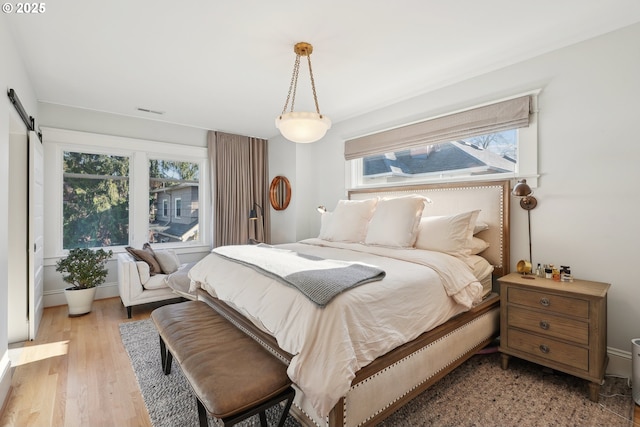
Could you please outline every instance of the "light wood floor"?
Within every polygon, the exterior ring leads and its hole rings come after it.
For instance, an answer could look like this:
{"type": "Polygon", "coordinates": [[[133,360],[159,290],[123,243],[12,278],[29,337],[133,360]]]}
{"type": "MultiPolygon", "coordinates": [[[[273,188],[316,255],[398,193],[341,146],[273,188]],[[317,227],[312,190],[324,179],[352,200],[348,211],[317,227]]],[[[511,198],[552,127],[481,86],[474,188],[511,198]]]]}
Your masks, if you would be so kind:
{"type": "MultiPolygon", "coordinates": [[[[146,427],[151,425],[127,354],[120,339],[119,324],[123,322],[146,319],[159,304],[151,304],[133,308],[133,318],[129,321],[119,298],[95,300],[92,313],[81,317],[69,318],[66,306],[46,308],[37,339],[24,345],[20,351],[20,359],[13,373],[11,391],[0,418],[0,427],[89,426],[93,427],[132,426],[146,427]]],[[[640,406],[635,405],[634,426],[640,426],[640,406]]]]}
{"type": "Polygon", "coordinates": [[[28,427],[67,426],[152,426],[127,354],[123,346],[119,331],[119,323],[148,318],[152,310],[160,305],[151,304],[133,308],[133,318],[129,320],[119,298],[95,300],[92,312],[84,316],[69,318],[66,306],[45,308],[37,340],[25,343],[21,349],[12,349],[12,366],[16,366],[13,353],[20,352],[18,364],[13,373],[11,390],[0,417],[0,426],[28,427]]]}

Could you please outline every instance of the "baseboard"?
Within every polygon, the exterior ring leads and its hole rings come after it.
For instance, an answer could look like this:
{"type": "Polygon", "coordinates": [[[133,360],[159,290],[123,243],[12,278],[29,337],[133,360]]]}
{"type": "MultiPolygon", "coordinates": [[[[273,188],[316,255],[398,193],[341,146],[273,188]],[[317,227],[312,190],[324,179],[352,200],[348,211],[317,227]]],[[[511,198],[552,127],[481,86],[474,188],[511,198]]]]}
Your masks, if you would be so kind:
{"type": "Polygon", "coordinates": [[[608,347],[607,349],[607,353],[609,357],[609,362],[606,371],[607,374],[612,375],[619,376],[627,378],[631,378],[632,374],[632,365],[631,352],[608,347]]]}
{"type": "MultiPolygon", "coordinates": [[[[63,305],[67,304],[63,289],[60,290],[46,291],[43,296],[44,307],[50,307],[63,305]]],[[[98,286],[95,299],[105,299],[119,296],[118,282],[111,282],[98,286]]]]}
{"type": "Polygon", "coordinates": [[[11,362],[9,358],[9,353],[7,349],[0,360],[0,414],[4,411],[5,404],[11,388],[11,362]]]}

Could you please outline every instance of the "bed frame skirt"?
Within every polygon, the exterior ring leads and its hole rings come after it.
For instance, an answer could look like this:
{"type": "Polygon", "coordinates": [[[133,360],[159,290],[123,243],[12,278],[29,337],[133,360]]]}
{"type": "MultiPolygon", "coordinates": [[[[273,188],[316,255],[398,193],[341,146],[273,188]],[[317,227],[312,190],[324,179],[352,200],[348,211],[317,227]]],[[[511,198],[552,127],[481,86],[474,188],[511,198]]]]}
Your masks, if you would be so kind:
{"type": "MultiPolygon", "coordinates": [[[[297,392],[291,412],[304,426],[333,427],[350,427],[374,425],[384,419],[460,365],[493,340],[499,333],[499,296],[491,293],[481,304],[405,344],[378,358],[358,372],[349,391],[335,406],[328,417],[324,419],[318,416],[301,391],[294,386],[297,392]]],[[[202,290],[198,290],[198,298],[204,301],[286,363],[293,357],[279,348],[274,338],[260,330],[226,304],[202,290]]]]}

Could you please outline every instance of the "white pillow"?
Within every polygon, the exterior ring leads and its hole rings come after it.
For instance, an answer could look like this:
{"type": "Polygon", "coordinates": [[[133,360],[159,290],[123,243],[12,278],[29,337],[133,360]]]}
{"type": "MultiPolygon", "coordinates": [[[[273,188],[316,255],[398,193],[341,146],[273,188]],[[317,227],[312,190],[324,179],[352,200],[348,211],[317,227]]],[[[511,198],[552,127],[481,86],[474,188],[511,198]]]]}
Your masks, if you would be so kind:
{"type": "Polygon", "coordinates": [[[490,226],[486,223],[480,221],[476,221],[476,225],[475,223],[473,234],[475,235],[482,231],[487,230],[489,227],[490,226]]]}
{"type": "Polygon", "coordinates": [[[377,203],[377,199],[368,199],[366,200],[340,200],[332,214],[331,219],[328,224],[325,236],[325,240],[357,243],[363,242],[365,238],[368,224],[377,203]]]}
{"type": "Polygon", "coordinates": [[[423,217],[420,222],[417,239],[415,244],[416,248],[429,250],[447,253],[454,256],[463,257],[469,257],[474,228],[477,217],[480,211],[476,210],[459,214],[447,216],[439,216],[423,217]]]}
{"type": "Polygon", "coordinates": [[[144,288],[145,283],[149,280],[151,276],[150,273],[150,269],[149,264],[143,261],[135,261],[136,264],[141,283],[144,288]]]}
{"type": "Polygon", "coordinates": [[[474,236],[471,241],[470,250],[470,255],[476,255],[482,252],[488,248],[489,247],[489,243],[484,240],[474,236]]]}
{"type": "Polygon", "coordinates": [[[416,240],[418,227],[425,204],[426,198],[419,196],[406,196],[379,200],[369,224],[364,244],[397,247],[412,247],[416,240]]]}
{"type": "Polygon", "coordinates": [[[330,212],[323,212],[321,215],[321,225],[320,232],[318,238],[321,239],[325,240],[329,240],[328,235],[329,237],[329,225],[331,221],[332,217],[332,213],[330,212]]]}
{"type": "Polygon", "coordinates": [[[174,250],[154,250],[154,254],[157,261],[161,268],[163,274],[170,274],[178,270],[181,264],[174,250]]]}

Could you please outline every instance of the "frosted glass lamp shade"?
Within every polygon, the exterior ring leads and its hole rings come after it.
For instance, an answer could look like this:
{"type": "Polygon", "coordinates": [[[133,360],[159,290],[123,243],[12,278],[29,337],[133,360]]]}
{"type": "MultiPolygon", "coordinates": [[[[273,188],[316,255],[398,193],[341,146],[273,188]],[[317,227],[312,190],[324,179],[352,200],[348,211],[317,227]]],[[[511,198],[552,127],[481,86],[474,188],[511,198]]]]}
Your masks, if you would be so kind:
{"type": "Polygon", "coordinates": [[[331,126],[331,122],[329,118],[314,112],[288,112],[277,117],[275,121],[276,126],[284,137],[292,142],[301,143],[312,143],[322,138],[331,126]]]}

